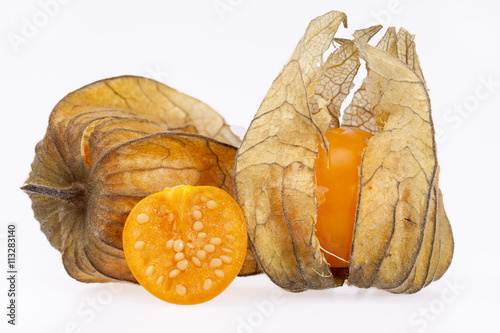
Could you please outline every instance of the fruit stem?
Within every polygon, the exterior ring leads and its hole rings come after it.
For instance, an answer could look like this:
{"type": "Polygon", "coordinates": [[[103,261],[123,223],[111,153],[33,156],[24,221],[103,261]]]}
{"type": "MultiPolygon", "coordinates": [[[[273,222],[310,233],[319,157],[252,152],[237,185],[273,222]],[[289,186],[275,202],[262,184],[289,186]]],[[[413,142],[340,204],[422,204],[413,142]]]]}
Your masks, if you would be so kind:
{"type": "Polygon", "coordinates": [[[20,188],[27,193],[34,193],[43,195],[51,197],[70,202],[74,202],[83,195],[84,191],[83,187],[79,186],[75,188],[63,189],[57,189],[44,186],[40,185],[30,184],[25,184],[20,188]]]}

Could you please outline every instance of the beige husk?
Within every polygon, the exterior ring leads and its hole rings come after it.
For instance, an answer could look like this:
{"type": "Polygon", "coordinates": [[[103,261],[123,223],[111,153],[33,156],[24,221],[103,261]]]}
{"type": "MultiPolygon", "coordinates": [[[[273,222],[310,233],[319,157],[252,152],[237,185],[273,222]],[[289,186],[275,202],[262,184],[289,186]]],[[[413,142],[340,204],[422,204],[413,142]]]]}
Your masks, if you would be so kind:
{"type": "Polygon", "coordinates": [[[402,28],[396,35],[394,28],[389,28],[375,49],[367,44],[381,26],[355,31],[353,40],[333,38],[341,22],[346,26],[346,15],[340,12],[330,12],[312,20],[289,61],[272,84],[246,134],[237,155],[235,174],[236,197],[246,216],[250,239],[261,267],[276,284],[291,291],[337,287],[348,274],[348,284],[366,288],[371,286],[397,293],[411,293],[440,278],[450,264],[453,250],[453,239],[438,187],[438,168],[429,99],[412,36],[402,28]],[[357,127],[375,134],[365,151],[361,169],[360,197],[355,225],[350,271],[332,275],[325,261],[314,233],[317,210],[314,167],[320,137],[330,127],[338,127],[341,104],[353,86],[352,82],[360,65],[359,57],[366,60],[368,75],[345,112],[342,122],[343,126],[357,127]],[[324,54],[334,39],[341,44],[323,63],[324,54]]]}

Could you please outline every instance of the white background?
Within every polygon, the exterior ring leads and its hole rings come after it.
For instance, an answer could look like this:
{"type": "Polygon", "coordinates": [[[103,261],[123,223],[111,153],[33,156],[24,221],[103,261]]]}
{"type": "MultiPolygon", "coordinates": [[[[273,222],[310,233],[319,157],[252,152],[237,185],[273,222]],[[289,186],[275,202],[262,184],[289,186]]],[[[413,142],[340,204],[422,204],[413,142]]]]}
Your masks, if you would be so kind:
{"type": "Polygon", "coordinates": [[[500,111],[500,44],[499,4],[491,0],[453,1],[384,0],[380,1],[270,1],[259,0],[129,1],[64,0],[48,15],[41,4],[50,0],[0,0],[0,62],[1,168],[0,332],[137,332],[141,331],[190,332],[407,332],[500,332],[499,270],[500,239],[498,156],[500,111]],[[324,291],[311,291],[295,294],[282,291],[265,276],[238,278],[222,295],[207,303],[190,307],[170,305],[156,299],[139,286],[124,284],[82,284],[68,277],[61,263],[60,254],[50,246],[33,217],[28,196],[18,190],[28,175],[36,144],[44,135],[49,114],[56,103],[69,92],[99,79],[126,74],[151,77],[202,100],[221,113],[230,124],[247,127],[269,86],[288,59],[310,20],[330,10],[347,12],[350,28],[339,30],[338,36],[348,38],[354,30],[376,24],[403,26],[416,35],[417,47],[431,97],[435,127],[439,131],[438,150],[441,167],[441,185],[447,211],[453,227],[456,245],[453,263],[442,279],[414,295],[393,295],[386,292],[345,287],[324,291]],[[6,224],[14,221],[18,227],[18,268],[17,327],[7,326],[6,224]],[[16,47],[11,41],[14,35],[26,39],[16,47]],[[216,4],[229,6],[224,13],[213,8],[216,4]],[[27,35],[25,26],[30,24],[39,25],[27,35]]]}

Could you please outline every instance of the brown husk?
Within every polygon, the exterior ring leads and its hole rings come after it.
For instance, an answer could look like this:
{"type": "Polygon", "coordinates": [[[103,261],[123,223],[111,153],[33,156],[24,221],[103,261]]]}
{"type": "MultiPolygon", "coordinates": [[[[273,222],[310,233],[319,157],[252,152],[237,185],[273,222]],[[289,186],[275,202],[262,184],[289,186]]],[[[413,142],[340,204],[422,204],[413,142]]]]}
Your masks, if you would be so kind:
{"type": "MultiPolygon", "coordinates": [[[[51,114],[45,138],[38,143],[31,173],[23,188],[30,196],[35,216],[51,244],[62,253],[64,267],[70,276],[82,282],[104,282],[120,280],[136,282],[127,266],[122,249],[122,229],[128,214],[133,206],[144,197],[168,187],[179,185],[210,185],[220,187],[234,196],[233,174],[236,148],[239,144],[239,138],[233,134],[221,116],[201,102],[155,81],[139,77],[126,76],[99,81],[71,93],[58,103],[51,114]],[[83,149],[84,132],[88,134],[90,165],[85,163],[83,149]]],[[[248,275],[260,272],[250,249],[241,274],[248,275]]]]}

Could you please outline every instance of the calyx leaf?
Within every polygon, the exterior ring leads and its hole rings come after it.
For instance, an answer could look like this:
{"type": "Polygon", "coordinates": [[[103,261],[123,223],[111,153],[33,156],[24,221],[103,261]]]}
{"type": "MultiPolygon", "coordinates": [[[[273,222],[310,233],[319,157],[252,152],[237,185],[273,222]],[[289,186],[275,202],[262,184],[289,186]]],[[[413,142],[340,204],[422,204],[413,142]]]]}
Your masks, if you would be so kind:
{"type": "Polygon", "coordinates": [[[336,50],[324,64],[322,55],[329,47],[340,23],[346,24],[346,15],[339,12],[331,12],[312,21],[297,46],[290,60],[273,83],[253,120],[238,152],[236,174],[237,199],[246,216],[250,240],[254,243],[255,253],[263,269],[275,283],[289,290],[299,291],[311,288],[318,289],[330,288],[336,285],[320,251],[318,242],[314,234],[314,225],[317,215],[314,191],[314,167],[319,139],[318,134],[322,134],[332,124],[338,123],[338,108],[351,87],[355,72],[359,66],[357,55],[354,51],[352,42],[336,50]],[[330,93],[336,89],[337,93],[330,93]]]}
{"type": "Polygon", "coordinates": [[[451,262],[453,250],[453,239],[449,222],[444,211],[441,193],[438,188],[438,166],[429,98],[414,46],[413,37],[403,30],[396,38],[398,57],[362,42],[358,45],[362,58],[367,61],[368,73],[366,81],[366,94],[371,105],[378,134],[371,138],[365,151],[361,169],[360,194],[353,243],[349,283],[362,287],[372,286],[396,293],[409,293],[418,291],[432,281],[440,278],[451,262]]]}

